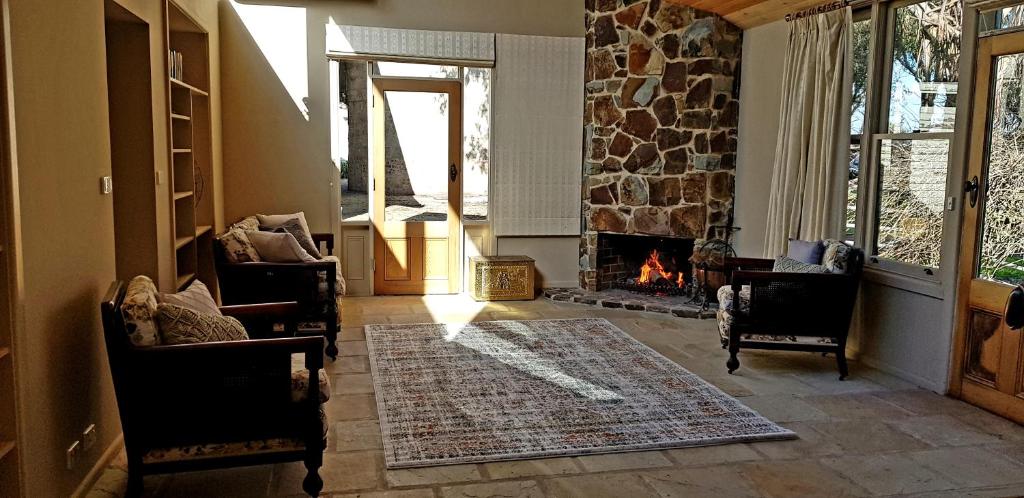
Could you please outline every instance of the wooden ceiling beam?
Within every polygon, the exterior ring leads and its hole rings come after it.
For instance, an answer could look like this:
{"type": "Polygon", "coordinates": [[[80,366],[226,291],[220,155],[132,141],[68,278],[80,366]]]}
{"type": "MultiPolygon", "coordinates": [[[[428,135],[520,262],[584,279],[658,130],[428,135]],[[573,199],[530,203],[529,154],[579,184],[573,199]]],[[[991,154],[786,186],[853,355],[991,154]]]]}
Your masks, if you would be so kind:
{"type": "Polygon", "coordinates": [[[715,13],[721,16],[741,28],[746,29],[783,19],[787,14],[825,3],[828,0],[676,0],[682,3],[698,9],[715,13]]]}

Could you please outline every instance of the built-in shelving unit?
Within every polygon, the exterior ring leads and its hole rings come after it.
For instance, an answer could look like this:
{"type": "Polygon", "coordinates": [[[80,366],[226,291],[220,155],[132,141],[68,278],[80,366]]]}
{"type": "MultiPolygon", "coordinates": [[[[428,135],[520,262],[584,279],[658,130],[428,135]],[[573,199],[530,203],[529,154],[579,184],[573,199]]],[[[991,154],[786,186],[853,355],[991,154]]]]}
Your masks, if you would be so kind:
{"type": "Polygon", "coordinates": [[[176,285],[180,290],[196,278],[202,281],[215,293],[216,287],[212,244],[214,216],[213,204],[212,147],[209,92],[209,35],[198,23],[172,1],[166,1],[166,25],[169,50],[179,54],[178,70],[172,71],[172,58],[168,56],[168,81],[170,148],[170,177],[173,207],[172,214],[176,285]]]}

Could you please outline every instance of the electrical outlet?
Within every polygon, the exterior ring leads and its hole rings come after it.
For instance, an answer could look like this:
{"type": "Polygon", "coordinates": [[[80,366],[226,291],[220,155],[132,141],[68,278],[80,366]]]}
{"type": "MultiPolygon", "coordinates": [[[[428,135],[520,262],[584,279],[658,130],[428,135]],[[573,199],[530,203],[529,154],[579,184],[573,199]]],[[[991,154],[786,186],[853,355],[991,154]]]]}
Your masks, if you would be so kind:
{"type": "Polygon", "coordinates": [[[101,188],[101,194],[106,195],[112,193],[112,176],[105,176],[101,178],[100,186],[101,188]]]}
{"type": "Polygon", "coordinates": [[[79,441],[75,441],[66,451],[66,466],[67,470],[73,470],[77,465],[80,455],[81,450],[81,446],[79,441]]]}
{"type": "Polygon", "coordinates": [[[84,451],[88,451],[96,444],[97,438],[96,428],[95,424],[91,424],[82,432],[82,439],[83,447],[84,451]]]}

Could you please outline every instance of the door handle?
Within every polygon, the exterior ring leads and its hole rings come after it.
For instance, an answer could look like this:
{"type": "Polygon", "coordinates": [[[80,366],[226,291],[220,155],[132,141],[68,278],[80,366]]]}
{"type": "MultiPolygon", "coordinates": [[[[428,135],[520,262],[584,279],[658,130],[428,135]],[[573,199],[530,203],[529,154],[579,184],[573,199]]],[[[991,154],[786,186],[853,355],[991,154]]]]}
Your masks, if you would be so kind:
{"type": "Polygon", "coordinates": [[[964,193],[969,195],[970,207],[975,207],[977,203],[980,191],[979,180],[978,176],[976,175],[969,181],[965,182],[964,187],[964,193]]]}
{"type": "Polygon", "coordinates": [[[458,174],[458,170],[455,164],[453,163],[449,166],[449,171],[450,181],[455,182],[457,178],[458,174]]]}
{"type": "Polygon", "coordinates": [[[1004,318],[1008,327],[1012,330],[1024,328],[1024,286],[1018,285],[1010,294],[1007,300],[1007,304],[1004,314],[1004,318]]]}

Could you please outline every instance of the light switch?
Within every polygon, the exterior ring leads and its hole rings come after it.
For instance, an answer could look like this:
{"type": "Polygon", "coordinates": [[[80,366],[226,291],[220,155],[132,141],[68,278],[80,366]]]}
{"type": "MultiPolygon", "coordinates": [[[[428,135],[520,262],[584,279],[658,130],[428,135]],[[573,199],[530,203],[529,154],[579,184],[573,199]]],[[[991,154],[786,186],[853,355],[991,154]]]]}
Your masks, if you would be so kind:
{"type": "Polygon", "coordinates": [[[163,184],[163,174],[161,170],[156,170],[155,172],[157,185],[159,185],[163,184]]]}
{"type": "Polygon", "coordinates": [[[112,193],[112,176],[105,176],[101,178],[101,195],[107,195],[112,193]]]}

